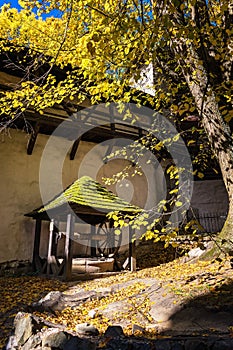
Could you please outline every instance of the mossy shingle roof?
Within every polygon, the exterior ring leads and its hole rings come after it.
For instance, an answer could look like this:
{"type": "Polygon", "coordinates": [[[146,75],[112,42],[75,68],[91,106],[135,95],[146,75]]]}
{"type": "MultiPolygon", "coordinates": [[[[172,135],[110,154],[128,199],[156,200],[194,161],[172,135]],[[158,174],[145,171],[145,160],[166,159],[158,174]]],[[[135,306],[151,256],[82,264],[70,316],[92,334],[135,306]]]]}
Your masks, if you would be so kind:
{"type": "MultiPolygon", "coordinates": [[[[127,202],[114,194],[99,183],[94,180],[88,176],[83,176],[68,187],[67,189],[45,205],[26,215],[31,216],[35,216],[43,213],[50,210],[69,204],[76,213],[83,210],[83,208],[91,208],[94,210],[106,213],[114,211],[124,212],[129,213],[133,213],[140,212],[142,209],[127,202]]],[[[90,212],[91,215],[91,209],[90,212]]]]}

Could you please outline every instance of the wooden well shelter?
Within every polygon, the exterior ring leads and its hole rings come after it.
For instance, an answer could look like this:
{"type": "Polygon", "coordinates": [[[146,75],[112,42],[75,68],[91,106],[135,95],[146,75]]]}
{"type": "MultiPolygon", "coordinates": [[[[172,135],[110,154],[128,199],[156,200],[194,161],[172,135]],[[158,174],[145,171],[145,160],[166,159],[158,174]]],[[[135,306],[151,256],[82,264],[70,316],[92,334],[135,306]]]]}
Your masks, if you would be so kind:
{"type": "MultiPolygon", "coordinates": [[[[45,205],[30,212],[24,215],[36,219],[33,258],[33,263],[34,267],[39,273],[57,277],[61,277],[66,280],[70,279],[72,274],[72,267],[74,236],[74,227],[75,223],[85,223],[90,226],[90,232],[85,235],[85,239],[89,240],[91,248],[91,255],[96,256],[97,252],[106,257],[110,256],[114,257],[120,247],[121,239],[121,233],[116,235],[112,219],[109,219],[109,213],[114,212],[118,212],[126,220],[142,211],[142,209],[125,201],[106,189],[106,188],[88,176],[83,176],[72,184],[65,190],[45,205]],[[47,257],[44,261],[40,256],[41,224],[43,220],[50,221],[48,249],[47,257]],[[61,235],[65,236],[64,254],[62,259],[58,259],[57,250],[58,240],[61,235]],[[60,232],[59,228],[59,222],[66,222],[66,232],[60,232]]],[[[129,255],[130,269],[133,271],[136,267],[136,258],[134,252],[133,231],[129,224],[129,255]]]]}

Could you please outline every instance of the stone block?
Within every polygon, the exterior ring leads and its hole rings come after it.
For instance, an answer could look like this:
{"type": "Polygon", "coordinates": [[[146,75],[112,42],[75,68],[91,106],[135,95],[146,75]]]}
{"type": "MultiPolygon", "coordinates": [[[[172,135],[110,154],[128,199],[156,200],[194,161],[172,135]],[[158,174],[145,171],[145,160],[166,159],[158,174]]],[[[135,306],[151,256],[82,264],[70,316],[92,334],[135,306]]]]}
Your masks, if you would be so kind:
{"type": "Polygon", "coordinates": [[[47,346],[53,348],[53,347],[62,349],[68,339],[68,335],[64,332],[56,328],[50,328],[41,333],[42,344],[42,348],[47,346]]]}
{"type": "Polygon", "coordinates": [[[116,338],[117,337],[124,336],[124,333],[122,327],[118,325],[114,326],[108,326],[108,327],[104,335],[106,337],[116,338]]]}
{"type": "Polygon", "coordinates": [[[87,336],[90,335],[98,335],[99,333],[98,329],[92,325],[88,323],[84,323],[76,325],[76,331],[78,334],[87,336]]]}
{"type": "Polygon", "coordinates": [[[14,320],[15,332],[15,338],[18,345],[22,345],[32,336],[33,332],[33,319],[31,314],[22,312],[19,312],[16,316],[14,320]]]}
{"type": "Polygon", "coordinates": [[[82,339],[76,336],[72,337],[71,338],[63,347],[63,350],[96,350],[96,344],[87,339],[82,339]]]}

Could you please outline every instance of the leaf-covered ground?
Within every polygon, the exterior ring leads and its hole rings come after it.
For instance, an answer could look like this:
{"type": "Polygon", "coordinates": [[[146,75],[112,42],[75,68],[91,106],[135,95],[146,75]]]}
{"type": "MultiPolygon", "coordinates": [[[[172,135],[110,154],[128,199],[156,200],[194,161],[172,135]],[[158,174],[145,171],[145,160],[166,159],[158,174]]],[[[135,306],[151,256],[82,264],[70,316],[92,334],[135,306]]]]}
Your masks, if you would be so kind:
{"type": "Polygon", "coordinates": [[[199,306],[203,305],[218,309],[222,307],[233,308],[233,288],[232,271],[229,261],[221,261],[184,263],[182,258],[156,267],[146,268],[134,273],[126,272],[116,275],[90,281],[64,282],[31,276],[15,277],[1,277],[0,282],[1,308],[0,313],[0,330],[1,348],[5,343],[12,328],[14,316],[19,311],[24,311],[33,302],[38,300],[50,291],[58,290],[70,294],[81,290],[95,290],[115,286],[120,287],[115,289],[114,293],[99,300],[88,301],[73,309],[68,307],[55,315],[47,314],[38,314],[53,323],[63,324],[70,330],[74,330],[77,323],[90,322],[98,327],[100,332],[104,332],[109,325],[119,323],[125,325],[125,334],[132,334],[132,324],[136,324],[148,329],[148,334],[156,336],[156,330],[149,327],[153,322],[150,311],[154,303],[147,294],[143,293],[150,283],[150,294],[153,287],[153,279],[163,286],[164,294],[170,293],[174,297],[173,304],[192,303],[199,306]],[[120,311],[113,313],[111,318],[105,316],[105,311],[112,302],[121,303],[120,311]],[[98,310],[94,318],[90,319],[89,310],[98,310]]]}

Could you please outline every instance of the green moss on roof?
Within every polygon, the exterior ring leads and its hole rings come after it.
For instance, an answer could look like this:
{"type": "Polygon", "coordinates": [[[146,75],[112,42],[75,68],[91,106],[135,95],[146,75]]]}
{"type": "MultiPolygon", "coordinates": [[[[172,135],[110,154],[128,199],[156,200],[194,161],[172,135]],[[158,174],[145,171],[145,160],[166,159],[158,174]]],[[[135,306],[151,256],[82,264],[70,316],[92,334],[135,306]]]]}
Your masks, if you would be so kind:
{"type": "Polygon", "coordinates": [[[129,203],[125,201],[106,189],[106,188],[88,176],[84,176],[77,180],[71,185],[61,194],[42,208],[38,210],[38,213],[41,213],[50,209],[53,209],[67,203],[71,204],[75,203],[81,206],[85,206],[108,211],[135,212],[140,212],[142,209],[129,203]]]}

